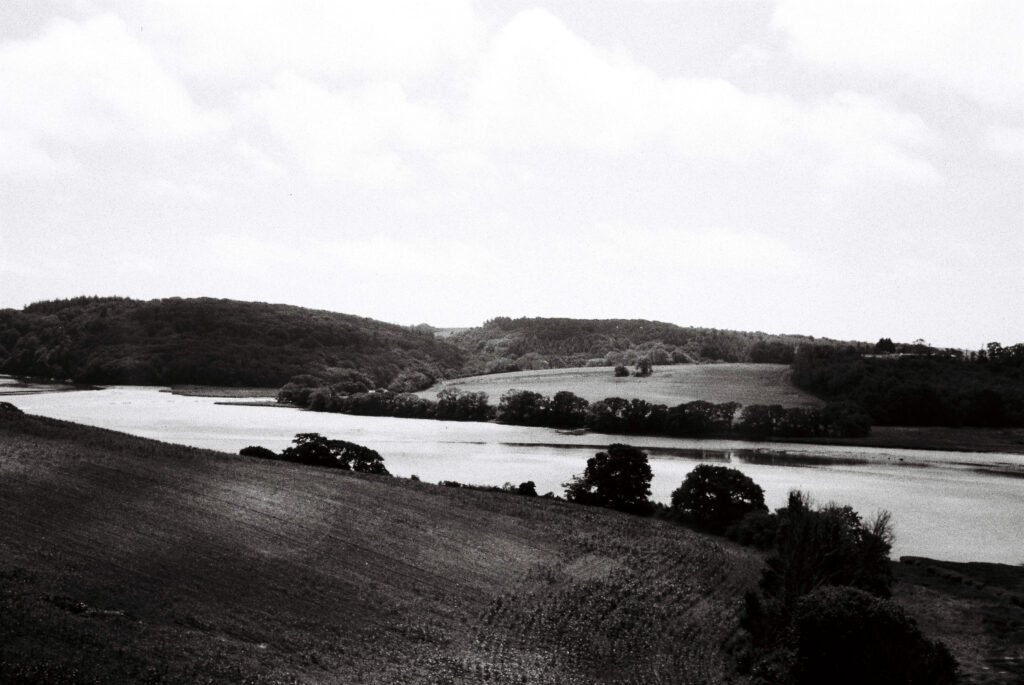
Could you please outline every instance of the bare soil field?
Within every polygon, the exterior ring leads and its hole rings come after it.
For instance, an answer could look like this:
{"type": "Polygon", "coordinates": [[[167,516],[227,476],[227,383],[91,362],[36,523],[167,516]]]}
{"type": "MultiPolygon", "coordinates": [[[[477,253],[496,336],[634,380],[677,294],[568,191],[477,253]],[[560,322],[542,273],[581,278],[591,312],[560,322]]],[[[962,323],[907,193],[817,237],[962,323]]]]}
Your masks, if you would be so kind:
{"type": "Polygon", "coordinates": [[[567,683],[622,682],[731,683],[732,664],[724,645],[736,634],[743,591],[756,583],[762,561],[756,554],[667,523],[549,500],[442,487],[406,480],[360,475],[180,447],[59,421],[7,413],[0,416],[0,681],[47,682],[415,683],[430,682],[567,683]]]}
{"type": "Polygon", "coordinates": [[[630,377],[615,378],[611,367],[587,367],[516,372],[459,378],[443,382],[417,394],[433,400],[441,389],[451,387],[469,391],[486,391],[495,405],[505,391],[512,389],[534,391],[549,397],[562,390],[568,390],[592,403],[609,397],[638,398],[656,404],[672,406],[696,400],[719,402],[735,401],[741,404],[780,404],[787,407],[802,406],[823,406],[821,400],[793,386],[790,382],[790,369],[786,364],[694,364],[690,365],[655,366],[652,375],[646,378],[630,377]]]}

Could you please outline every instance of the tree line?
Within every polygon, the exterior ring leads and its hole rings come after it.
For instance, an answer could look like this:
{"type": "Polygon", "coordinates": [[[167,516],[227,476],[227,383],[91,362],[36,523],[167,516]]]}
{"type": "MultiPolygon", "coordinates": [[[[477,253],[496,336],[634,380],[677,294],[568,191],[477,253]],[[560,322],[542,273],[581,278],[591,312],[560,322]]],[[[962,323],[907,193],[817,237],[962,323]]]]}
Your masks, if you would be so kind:
{"type": "Polygon", "coordinates": [[[600,433],[678,437],[739,436],[752,439],[799,437],[857,437],[869,434],[871,421],[862,410],[848,402],[831,403],[821,408],[772,405],[749,405],[743,408],[736,402],[714,403],[698,400],[671,407],[642,400],[613,397],[591,403],[569,391],[561,391],[550,397],[529,390],[510,390],[503,394],[497,406],[490,405],[487,393],[448,388],[442,390],[434,401],[412,394],[378,390],[349,393],[327,386],[314,386],[315,378],[301,377],[281,388],[277,400],[313,410],[361,415],[465,421],[495,421],[510,425],[546,427],[561,429],[585,429],[600,433]]]}
{"type": "Polygon", "coordinates": [[[793,364],[792,382],[798,387],[833,401],[850,401],[863,407],[877,425],[934,426],[1024,427],[1024,343],[1006,347],[992,342],[981,350],[969,353],[920,347],[914,352],[887,352],[899,348],[883,338],[876,347],[884,352],[866,354],[860,349],[823,346],[800,346],[793,364]]]}

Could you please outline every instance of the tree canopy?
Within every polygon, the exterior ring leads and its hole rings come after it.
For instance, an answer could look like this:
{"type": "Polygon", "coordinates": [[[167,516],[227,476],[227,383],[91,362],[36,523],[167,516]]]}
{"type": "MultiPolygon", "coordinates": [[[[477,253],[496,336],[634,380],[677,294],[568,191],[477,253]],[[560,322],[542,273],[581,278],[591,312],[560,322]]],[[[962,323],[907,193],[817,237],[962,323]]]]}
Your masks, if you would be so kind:
{"type": "Polygon", "coordinates": [[[634,513],[643,512],[649,505],[650,485],[652,474],[647,454],[637,448],[623,444],[611,444],[606,452],[600,452],[588,460],[585,472],[564,485],[567,501],[586,505],[601,506],[634,513]]]}
{"type": "Polygon", "coordinates": [[[672,493],[671,501],[673,509],[687,516],[697,524],[717,533],[722,533],[730,525],[738,521],[751,512],[766,511],[763,490],[749,477],[736,469],[716,465],[700,464],[688,474],[679,488],[672,493]]]}

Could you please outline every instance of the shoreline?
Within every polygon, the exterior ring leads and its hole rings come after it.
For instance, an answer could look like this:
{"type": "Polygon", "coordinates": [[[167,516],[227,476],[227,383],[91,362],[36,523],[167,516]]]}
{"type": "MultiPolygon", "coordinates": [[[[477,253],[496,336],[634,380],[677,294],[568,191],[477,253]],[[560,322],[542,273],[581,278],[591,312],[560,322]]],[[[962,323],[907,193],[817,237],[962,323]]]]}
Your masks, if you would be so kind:
{"type": "MultiPolygon", "coordinates": [[[[974,453],[1002,453],[1024,455],[1024,428],[930,427],[872,426],[871,435],[859,438],[769,438],[753,441],[733,435],[707,437],[712,440],[726,439],[741,442],[880,448],[904,449],[974,453]]],[[[174,386],[138,386],[143,387],[161,387],[160,391],[180,396],[218,398],[227,400],[216,404],[303,409],[293,404],[256,401],[262,399],[276,399],[277,388],[208,386],[198,385],[178,385],[174,386]]],[[[8,377],[0,380],[0,396],[12,397],[50,392],[66,392],[103,389],[97,386],[72,386],[56,382],[42,382],[8,377]]],[[[650,436],[636,435],[629,438],[659,438],[667,436],[650,436]]],[[[589,432],[594,435],[606,434],[589,432]]]]}

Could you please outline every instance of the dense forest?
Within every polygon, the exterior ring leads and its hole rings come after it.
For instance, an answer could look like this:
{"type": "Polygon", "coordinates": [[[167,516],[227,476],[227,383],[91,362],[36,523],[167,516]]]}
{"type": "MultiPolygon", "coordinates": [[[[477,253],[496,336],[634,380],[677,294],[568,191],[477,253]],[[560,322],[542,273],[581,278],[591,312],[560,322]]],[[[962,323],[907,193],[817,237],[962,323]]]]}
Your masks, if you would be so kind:
{"type": "MultiPolygon", "coordinates": [[[[940,426],[1024,427],[1024,343],[1006,347],[992,342],[985,349],[965,354],[957,351],[926,348],[911,353],[887,352],[864,354],[858,349],[803,345],[798,351],[793,366],[793,381],[796,386],[830,400],[854,402],[868,411],[875,425],[940,426]]],[[[890,344],[884,338],[876,347],[880,350],[887,349],[890,344]]]]}
{"type": "Polygon", "coordinates": [[[88,383],[149,384],[203,384],[237,386],[280,386],[298,374],[311,373],[333,383],[354,379],[357,385],[387,386],[404,372],[438,378],[458,375],[466,356],[453,345],[437,340],[430,330],[414,329],[354,316],[284,305],[201,298],[140,301],[124,298],[83,297],[31,304],[22,310],[0,310],[0,372],[88,383]]]}
{"type": "MultiPolygon", "coordinates": [[[[781,335],[679,326],[655,321],[618,319],[598,320],[560,318],[519,318],[497,317],[481,326],[456,332],[448,340],[463,349],[468,355],[466,375],[549,368],[632,365],[645,358],[656,364],[685,363],[708,361],[771,363],[792,363],[797,345],[812,343],[837,345],[841,343],[799,335],[781,335]]],[[[871,349],[867,343],[844,343],[865,350],[871,349]]]]}

